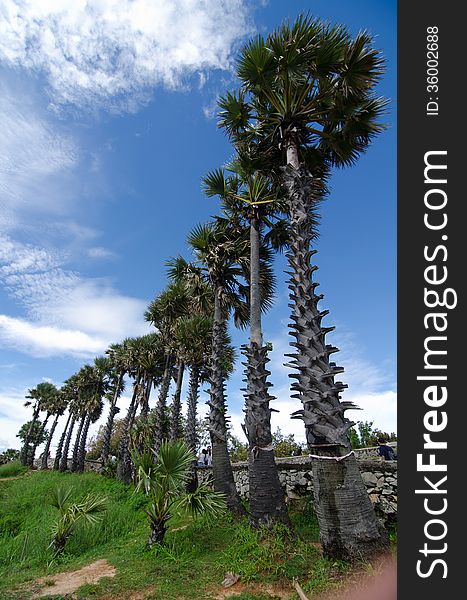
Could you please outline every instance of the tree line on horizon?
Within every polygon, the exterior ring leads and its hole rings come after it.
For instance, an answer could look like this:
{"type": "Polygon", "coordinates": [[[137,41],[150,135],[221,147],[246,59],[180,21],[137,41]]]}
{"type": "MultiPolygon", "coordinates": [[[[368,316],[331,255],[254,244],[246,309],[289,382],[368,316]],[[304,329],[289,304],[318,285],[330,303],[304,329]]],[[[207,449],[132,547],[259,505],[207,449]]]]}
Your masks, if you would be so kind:
{"type": "Polygon", "coordinates": [[[118,401],[126,385],[133,385],[130,406],[121,420],[116,477],[129,484],[134,476],[133,452],[150,448],[156,459],[163,442],[183,440],[194,453],[198,447],[197,410],[201,383],[209,383],[208,417],[214,490],[223,494],[229,510],[239,515],[247,512],[235,487],[228,445],[229,433],[226,382],[234,367],[237,351],[231,344],[230,325],[249,330],[249,340],[241,348],[246,377],[243,431],[248,441],[250,499],[248,513],[253,526],[268,526],[280,522],[291,528],[285,497],[278,477],[270,418],[272,412],[268,364],[271,345],[263,341],[262,314],[272,307],[276,283],[273,263],[276,252],[284,252],[288,263],[291,349],[287,364],[292,370],[291,396],[298,404],[291,418],[303,420],[308,450],[313,459],[314,500],[324,555],[334,558],[352,559],[376,555],[387,547],[387,536],[381,531],[354,456],[349,433],[355,424],[344,413],[357,406],[340,398],[346,385],[335,378],[344,370],[332,360],[338,348],[326,343],[326,335],[335,328],[322,325],[328,311],[320,309],[314,263],[321,205],[327,194],[332,168],[350,168],[385,126],[380,121],[388,101],[376,95],[375,88],[384,71],[384,60],[367,31],[352,36],[347,28],[302,15],[292,23],[286,21],[269,35],[255,37],[242,47],[236,65],[239,86],[219,98],[218,125],[231,142],[234,152],[230,162],[204,175],[202,184],[205,196],[218,198],[220,210],[209,222],[195,225],[187,235],[188,257],[178,256],[166,260],[168,286],[149,303],[144,318],[155,327],[153,333],[111,344],[103,355],[73,374],[58,388],[44,381],[30,391],[27,398],[33,412],[21,452],[21,463],[32,466],[37,445],[32,436],[41,412],[46,413],[39,430],[52,423],[42,458],[42,468],[46,468],[50,445],[60,416],[68,415],[55,454],[54,469],[83,471],[89,427],[101,417],[104,400],[110,405],[100,455],[103,470],[109,465],[111,439],[119,409],[118,401]],[[187,414],[182,420],[181,399],[183,380],[188,376],[187,414]],[[157,393],[156,406],[150,407],[151,393],[157,393]],[[167,400],[173,383],[174,393],[170,408],[167,400]]]}

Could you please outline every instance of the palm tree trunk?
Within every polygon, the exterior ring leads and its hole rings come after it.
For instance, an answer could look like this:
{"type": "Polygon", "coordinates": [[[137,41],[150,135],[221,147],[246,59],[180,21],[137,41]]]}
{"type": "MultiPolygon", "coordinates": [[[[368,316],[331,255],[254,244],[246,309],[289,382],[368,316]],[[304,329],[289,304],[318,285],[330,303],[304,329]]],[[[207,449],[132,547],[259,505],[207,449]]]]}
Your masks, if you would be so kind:
{"type": "Polygon", "coordinates": [[[149,514],[150,528],[150,534],[148,540],[148,544],[151,549],[155,544],[162,545],[168,528],[165,521],[159,521],[153,518],[149,514]]]}
{"type": "Polygon", "coordinates": [[[214,309],[211,362],[210,369],[210,379],[211,385],[209,390],[210,400],[206,403],[210,406],[209,425],[212,449],[213,484],[215,490],[224,494],[228,509],[235,513],[243,515],[246,513],[236,488],[227,445],[227,435],[225,389],[225,375],[221,365],[223,329],[223,320],[220,303],[220,288],[215,285],[214,296],[214,309]]]}
{"type": "Polygon", "coordinates": [[[263,346],[261,317],[261,304],[259,278],[260,272],[259,250],[260,246],[260,225],[259,220],[255,214],[250,223],[250,345],[242,347],[247,360],[247,387],[245,395],[245,423],[243,427],[249,442],[249,479],[250,519],[254,526],[264,525],[269,526],[278,521],[291,526],[274,456],[270,419],[271,413],[269,402],[275,398],[269,394],[268,388],[272,385],[266,381],[270,373],[266,368],[268,348],[263,346]]]}
{"type": "Polygon", "coordinates": [[[30,439],[35,423],[39,416],[40,411],[39,407],[39,403],[37,402],[33,411],[33,417],[26,435],[24,441],[21,451],[20,459],[23,466],[27,466],[29,463],[29,445],[30,439]]]}
{"type": "Polygon", "coordinates": [[[69,411],[68,417],[66,422],[65,427],[60,438],[59,443],[57,447],[54,463],[53,470],[59,470],[60,463],[60,459],[62,455],[63,445],[65,440],[66,434],[70,421],[72,417],[72,413],[69,411]]]}
{"type": "Polygon", "coordinates": [[[86,414],[81,417],[75,440],[72,457],[71,471],[74,472],[77,470],[78,464],[78,458],[79,446],[81,438],[81,434],[83,429],[86,418],[86,414]]]}
{"type": "Polygon", "coordinates": [[[73,414],[72,419],[67,432],[65,444],[62,455],[60,461],[59,470],[63,472],[67,470],[68,466],[68,454],[71,441],[72,433],[77,419],[77,415],[73,414]]]}
{"type": "Polygon", "coordinates": [[[199,388],[200,370],[197,365],[192,365],[190,373],[189,391],[187,413],[187,419],[185,436],[186,444],[195,454],[196,452],[198,442],[197,435],[196,426],[197,406],[199,394],[199,388]]]}
{"type": "Polygon", "coordinates": [[[107,421],[103,439],[103,443],[101,455],[101,463],[103,468],[107,464],[110,452],[111,438],[115,415],[118,414],[119,410],[116,405],[119,397],[120,391],[121,386],[124,374],[121,372],[118,377],[115,390],[110,407],[107,421]]]}
{"type": "Polygon", "coordinates": [[[119,444],[117,473],[117,479],[129,484],[131,480],[131,459],[129,449],[129,438],[130,430],[133,424],[137,409],[137,401],[141,376],[138,376],[137,380],[135,381],[132,399],[129,406],[122,429],[122,436],[119,444]]]}
{"type": "Polygon", "coordinates": [[[312,455],[317,456],[313,463],[315,509],[318,517],[322,546],[327,557],[353,560],[379,553],[387,546],[387,537],[380,531],[374,511],[350,446],[348,430],[354,424],[344,416],[345,409],[356,408],[351,402],[340,402],[340,394],[347,386],[335,380],[335,375],[344,371],[329,359],[338,349],[325,343],[325,335],[334,328],[324,328],[321,323],[328,311],[320,311],[317,304],[322,297],[315,294],[317,283],[313,281],[313,274],[317,267],[311,265],[311,256],[316,253],[310,249],[312,240],[310,213],[313,204],[322,197],[323,183],[317,178],[313,178],[298,162],[298,150],[290,141],[287,148],[287,157],[290,163],[285,172],[284,179],[289,201],[291,240],[287,256],[290,268],[289,284],[293,322],[291,334],[296,340],[292,343],[296,350],[288,365],[299,372],[290,376],[297,380],[292,384],[293,396],[302,402],[304,408],[295,412],[292,417],[304,420],[308,446],[312,455]]]}
{"type": "Polygon", "coordinates": [[[152,387],[153,383],[153,379],[150,375],[146,375],[144,383],[144,396],[141,410],[140,415],[142,418],[146,419],[149,413],[149,400],[152,387]]]}
{"type": "Polygon", "coordinates": [[[48,455],[49,455],[52,438],[57,425],[60,414],[57,414],[52,425],[46,444],[42,455],[41,470],[48,469],[48,455]]]}
{"type": "Polygon", "coordinates": [[[250,221],[250,341],[258,346],[262,346],[261,302],[260,295],[260,287],[259,283],[260,275],[260,222],[258,216],[254,215],[250,221]]]}
{"type": "MultiPolygon", "coordinates": [[[[187,445],[196,457],[196,452],[198,443],[196,427],[197,406],[199,393],[199,386],[200,370],[197,365],[192,365],[190,371],[189,394],[188,398],[187,417],[185,436],[185,440],[187,445]]],[[[198,485],[197,470],[197,459],[195,458],[192,465],[190,479],[187,485],[187,491],[191,492],[195,491],[198,485]]]]}
{"type": "Polygon", "coordinates": [[[181,395],[183,380],[185,366],[184,361],[180,359],[178,362],[176,388],[172,404],[170,434],[170,441],[176,441],[182,438],[183,433],[181,423],[181,395]]]}
{"type": "MultiPolygon", "coordinates": [[[[30,452],[29,457],[29,466],[33,466],[36,450],[38,445],[39,445],[37,441],[36,441],[33,446],[30,452]]],[[[42,425],[37,438],[39,440],[41,439],[45,430],[50,414],[51,413],[47,412],[46,417],[42,425]]]]}
{"type": "Polygon", "coordinates": [[[173,357],[169,354],[166,359],[166,364],[163,377],[160,388],[155,414],[154,439],[153,448],[156,456],[159,454],[160,448],[165,435],[165,411],[167,399],[170,387],[173,364],[173,357]]]}
{"type": "Polygon", "coordinates": [[[86,449],[86,445],[87,437],[91,421],[91,415],[87,415],[84,427],[81,436],[78,454],[78,459],[77,472],[84,472],[86,449]]]}

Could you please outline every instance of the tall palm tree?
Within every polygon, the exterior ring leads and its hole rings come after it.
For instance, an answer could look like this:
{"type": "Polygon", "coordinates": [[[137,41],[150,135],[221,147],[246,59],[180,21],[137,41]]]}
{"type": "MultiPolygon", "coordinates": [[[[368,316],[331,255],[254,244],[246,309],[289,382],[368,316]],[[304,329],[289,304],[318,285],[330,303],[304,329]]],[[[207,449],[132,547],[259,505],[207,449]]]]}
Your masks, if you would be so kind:
{"type": "Polygon", "coordinates": [[[209,424],[211,440],[214,488],[225,495],[228,508],[235,513],[246,514],[236,488],[227,445],[227,429],[228,421],[225,394],[225,384],[226,374],[223,364],[223,345],[229,313],[233,311],[237,323],[243,323],[247,320],[245,297],[245,289],[239,285],[239,279],[244,274],[238,264],[238,257],[246,252],[247,244],[247,236],[239,237],[237,230],[233,236],[233,229],[229,223],[215,222],[195,227],[188,236],[188,242],[192,249],[198,262],[205,267],[207,280],[212,288],[214,297],[213,308],[213,320],[210,365],[209,414],[209,424]]]}
{"type": "Polygon", "coordinates": [[[158,384],[161,380],[164,367],[164,348],[159,334],[154,333],[136,338],[132,338],[126,341],[125,348],[125,356],[126,372],[134,381],[132,398],[123,425],[119,448],[117,475],[122,481],[130,482],[132,473],[131,456],[129,447],[130,435],[139,407],[141,408],[141,415],[143,419],[147,418],[149,410],[149,397],[153,384],[158,384]]]}
{"type": "Polygon", "coordinates": [[[185,434],[185,442],[192,452],[196,454],[197,446],[196,422],[197,406],[200,384],[207,375],[207,369],[211,347],[212,323],[212,318],[204,315],[194,315],[181,321],[176,331],[177,342],[183,354],[184,361],[190,367],[190,375],[187,408],[187,414],[185,434]]]}
{"type": "MultiPolygon", "coordinates": [[[[79,389],[80,379],[78,373],[75,373],[65,381],[62,390],[66,395],[69,402],[69,419],[66,427],[62,435],[63,439],[60,440],[59,449],[61,450],[56,453],[59,459],[58,467],[61,472],[68,470],[68,455],[75,424],[79,418],[81,408],[79,396],[79,389]]],[[[54,463],[54,470],[56,467],[54,463]]]]}
{"type": "Polygon", "coordinates": [[[77,384],[76,389],[77,393],[76,400],[76,408],[79,420],[73,448],[72,459],[70,470],[74,472],[78,470],[79,462],[79,452],[81,439],[83,430],[86,427],[89,416],[87,407],[94,383],[94,371],[92,365],[85,365],[77,372],[77,384]]]}
{"type": "Polygon", "coordinates": [[[102,467],[105,467],[108,462],[110,451],[110,446],[113,427],[115,416],[121,411],[117,406],[118,399],[124,390],[124,377],[126,373],[125,356],[124,348],[127,340],[123,340],[120,344],[111,344],[106,351],[111,363],[113,374],[111,382],[111,393],[109,399],[109,412],[104,432],[102,449],[100,458],[102,467]]]}
{"type": "Polygon", "coordinates": [[[33,407],[33,416],[21,450],[20,459],[23,465],[28,465],[32,466],[36,448],[34,444],[32,449],[30,446],[31,440],[31,434],[42,410],[47,410],[47,406],[55,395],[57,391],[55,386],[49,382],[43,382],[28,391],[27,400],[25,403],[25,407],[32,405],[33,407]]]}
{"type": "Polygon", "coordinates": [[[272,270],[272,255],[262,233],[265,223],[269,225],[271,239],[279,239],[275,232],[283,228],[283,223],[279,218],[277,227],[272,220],[281,212],[277,196],[266,177],[254,170],[254,164],[248,163],[246,155],[240,155],[228,167],[229,175],[222,169],[209,173],[204,179],[204,190],[207,196],[218,196],[222,199],[223,214],[231,221],[239,222],[245,227],[249,227],[250,253],[245,275],[250,285],[249,303],[250,313],[250,343],[242,348],[247,360],[247,387],[245,391],[245,423],[243,427],[249,442],[249,477],[250,517],[254,526],[270,525],[277,521],[290,525],[284,494],[279,478],[272,445],[271,410],[269,402],[275,398],[268,393],[271,385],[267,380],[270,373],[266,368],[268,348],[263,342],[261,312],[269,307],[275,280],[272,270]]]}
{"type": "Polygon", "coordinates": [[[60,466],[60,462],[62,457],[65,440],[71,423],[73,418],[73,413],[71,408],[69,404],[69,399],[67,395],[65,395],[64,385],[61,389],[61,393],[63,394],[68,406],[68,416],[63,430],[58,443],[55,455],[53,470],[59,470],[60,466]]]}
{"type": "Polygon", "coordinates": [[[103,404],[103,398],[109,388],[112,367],[111,362],[107,357],[97,357],[94,361],[86,392],[86,410],[87,414],[84,426],[79,443],[78,456],[78,463],[77,470],[82,473],[85,467],[86,443],[90,425],[98,420],[102,414],[103,404]]]}
{"type": "Polygon", "coordinates": [[[128,484],[131,480],[131,458],[129,450],[129,441],[130,431],[137,413],[138,406],[144,403],[144,397],[145,391],[142,381],[143,377],[143,373],[139,365],[139,359],[141,342],[139,338],[129,338],[126,342],[124,348],[125,350],[123,359],[127,373],[133,380],[133,391],[131,400],[123,423],[122,434],[119,444],[118,453],[117,478],[128,484]]]}
{"type": "MultiPolygon", "coordinates": [[[[178,359],[181,363],[190,365],[190,376],[186,431],[190,431],[188,445],[196,454],[196,408],[199,385],[201,381],[203,368],[205,374],[207,365],[210,346],[212,326],[213,294],[199,267],[189,263],[179,256],[179,257],[169,259],[166,263],[170,280],[176,284],[184,286],[187,296],[186,313],[180,316],[177,322],[174,338],[175,346],[178,359]]],[[[174,424],[172,420],[171,440],[175,441],[180,438],[180,423],[174,424]]],[[[181,388],[177,380],[178,401],[180,404],[180,396],[181,388]]]]}
{"type": "Polygon", "coordinates": [[[168,434],[173,440],[181,434],[180,421],[180,398],[184,369],[183,361],[177,361],[176,370],[176,380],[177,384],[172,407],[170,434],[164,430],[165,417],[167,398],[176,360],[176,350],[173,343],[174,335],[179,319],[188,314],[189,300],[187,289],[182,282],[175,282],[170,285],[150,303],[145,313],[145,318],[155,326],[159,333],[166,348],[166,362],[155,410],[155,424],[153,449],[157,455],[162,442],[168,434]]]}
{"type": "Polygon", "coordinates": [[[64,413],[67,407],[67,400],[66,396],[62,392],[60,388],[49,406],[50,413],[55,416],[52,426],[49,433],[48,437],[42,456],[41,469],[48,469],[48,458],[50,450],[52,439],[59,419],[64,413]]]}
{"type": "Polygon", "coordinates": [[[202,314],[193,314],[192,316],[181,320],[176,330],[176,340],[183,359],[190,369],[190,375],[188,391],[186,423],[184,435],[185,442],[195,457],[192,466],[190,479],[188,483],[189,490],[193,491],[198,486],[197,471],[197,462],[196,458],[198,445],[197,426],[197,409],[200,383],[208,381],[209,377],[209,359],[211,352],[212,330],[212,317],[202,314]]]}
{"type": "Polygon", "coordinates": [[[328,311],[319,311],[318,303],[322,296],[316,295],[311,258],[315,252],[310,248],[315,235],[314,212],[326,189],[325,182],[330,167],[352,165],[383,127],[378,121],[387,103],[375,95],[374,88],[383,72],[383,61],[379,52],[372,47],[373,41],[369,33],[361,32],[353,38],[344,27],[327,25],[302,15],[292,25],[286,23],[266,39],[260,36],[246,45],[241,52],[237,72],[242,84],[242,90],[221,98],[221,125],[233,139],[241,141],[247,139],[271,162],[271,168],[283,185],[288,203],[291,237],[288,254],[293,325],[291,333],[295,350],[289,365],[297,371],[292,395],[304,404],[293,416],[304,420],[309,448],[316,457],[313,464],[315,502],[320,526],[321,542],[326,555],[336,558],[352,558],[378,553],[387,543],[378,528],[376,518],[350,446],[348,431],[353,423],[344,416],[345,410],[355,407],[350,403],[340,401],[340,394],[346,386],[334,378],[341,370],[330,358],[338,349],[325,343],[325,336],[331,329],[321,324],[328,311]]]}
{"type": "MultiPolygon", "coordinates": [[[[54,412],[55,407],[59,393],[55,385],[49,383],[47,393],[43,397],[41,401],[41,410],[45,411],[46,415],[43,421],[37,438],[30,451],[30,465],[32,466],[35,456],[36,450],[40,440],[44,439],[44,432],[46,431],[46,427],[50,417],[54,412]]],[[[50,436],[50,433],[47,437],[46,443],[50,436]]]]}

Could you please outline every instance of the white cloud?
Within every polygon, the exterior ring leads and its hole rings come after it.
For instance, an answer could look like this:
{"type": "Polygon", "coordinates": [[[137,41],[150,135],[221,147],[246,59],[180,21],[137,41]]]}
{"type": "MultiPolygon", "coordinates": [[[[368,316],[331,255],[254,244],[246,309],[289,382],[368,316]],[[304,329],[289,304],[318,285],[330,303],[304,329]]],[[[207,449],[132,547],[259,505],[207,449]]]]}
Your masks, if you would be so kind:
{"type": "Polygon", "coordinates": [[[20,448],[20,440],[16,436],[22,424],[26,422],[30,419],[30,409],[24,407],[25,397],[27,393],[26,389],[22,390],[16,389],[5,389],[0,392],[0,430],[1,434],[0,441],[0,452],[8,448],[20,448]]]}
{"type": "Polygon", "coordinates": [[[161,0],[71,0],[60,2],[4,0],[0,9],[0,62],[12,67],[21,67],[46,74],[51,90],[51,103],[57,105],[72,104],[80,106],[103,105],[135,110],[153,86],[162,85],[170,89],[183,89],[185,77],[197,75],[211,69],[229,69],[233,47],[245,36],[253,33],[244,0],[173,0],[169,2],[161,0]]]}
{"type": "Polygon", "coordinates": [[[110,259],[115,257],[115,254],[111,251],[105,248],[101,247],[93,247],[88,249],[88,255],[90,258],[101,259],[110,259]]]}
{"type": "Polygon", "coordinates": [[[85,279],[80,274],[64,268],[67,258],[39,247],[14,241],[9,236],[0,236],[0,274],[4,286],[10,296],[21,303],[26,310],[29,320],[2,314],[0,322],[0,338],[10,346],[38,356],[47,356],[65,354],[77,356],[92,356],[105,350],[108,344],[129,336],[145,334],[150,329],[143,316],[146,305],[144,301],[119,294],[105,279],[85,279]]]}
{"type": "Polygon", "coordinates": [[[106,340],[94,338],[80,331],[60,329],[55,327],[37,325],[24,320],[0,315],[0,338],[3,344],[25,351],[35,357],[72,355],[80,357],[88,357],[103,352],[106,347],[106,340]]]}
{"type": "Polygon", "coordinates": [[[68,196],[63,191],[68,186],[62,186],[63,178],[69,174],[77,164],[79,159],[78,149],[72,138],[40,116],[35,108],[29,103],[26,91],[16,88],[15,93],[3,83],[0,88],[0,230],[8,230],[15,226],[20,215],[27,214],[29,219],[36,213],[49,213],[62,214],[68,206],[68,196]],[[21,103],[17,98],[21,94],[21,103]]]}

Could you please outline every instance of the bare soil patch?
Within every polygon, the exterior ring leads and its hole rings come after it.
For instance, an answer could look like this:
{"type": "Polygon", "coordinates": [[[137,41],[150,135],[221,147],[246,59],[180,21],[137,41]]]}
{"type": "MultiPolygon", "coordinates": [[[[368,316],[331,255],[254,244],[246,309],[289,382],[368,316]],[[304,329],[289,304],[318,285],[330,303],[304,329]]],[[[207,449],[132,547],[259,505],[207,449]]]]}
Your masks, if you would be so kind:
{"type": "Polygon", "coordinates": [[[98,582],[101,578],[108,577],[114,577],[116,573],[116,569],[105,560],[103,559],[94,562],[76,571],[66,572],[51,576],[42,577],[35,582],[34,589],[40,586],[39,590],[35,592],[33,597],[36,598],[51,595],[61,595],[63,596],[70,595],[83,585],[98,582]]]}
{"type": "Polygon", "coordinates": [[[239,582],[230,588],[218,590],[215,600],[223,600],[226,598],[233,598],[243,593],[258,594],[260,593],[265,594],[269,594],[272,600],[288,600],[294,597],[294,589],[287,590],[282,587],[278,587],[270,585],[260,584],[246,584],[239,582]]]}
{"type": "Polygon", "coordinates": [[[341,583],[338,590],[332,590],[313,597],[313,600],[396,600],[397,596],[397,566],[395,558],[387,555],[373,561],[370,568],[355,573],[345,578],[341,583]]]}
{"type": "Polygon", "coordinates": [[[145,589],[136,591],[130,591],[122,592],[117,594],[105,595],[100,598],[100,600],[146,600],[146,599],[150,593],[154,592],[155,587],[150,587],[145,589]]]}

